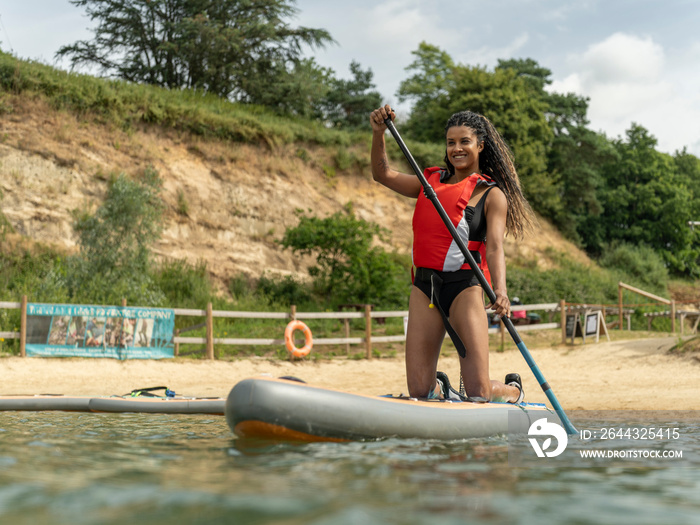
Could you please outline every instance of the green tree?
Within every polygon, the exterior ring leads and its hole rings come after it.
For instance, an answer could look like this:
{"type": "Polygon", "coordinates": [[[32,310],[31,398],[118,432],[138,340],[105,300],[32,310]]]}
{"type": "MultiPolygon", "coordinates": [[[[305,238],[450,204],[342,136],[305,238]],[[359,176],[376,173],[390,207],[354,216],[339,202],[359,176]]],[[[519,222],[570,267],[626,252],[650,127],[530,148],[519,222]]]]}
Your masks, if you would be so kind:
{"type": "Polygon", "coordinates": [[[111,181],[104,201],[94,214],[85,212],[77,214],[73,227],[79,238],[80,253],[68,262],[67,280],[71,297],[80,300],[94,301],[100,304],[115,304],[122,298],[127,298],[129,302],[142,305],[151,304],[160,304],[164,298],[162,293],[151,277],[151,247],[159,239],[162,228],[161,218],[163,206],[160,196],[161,181],[156,171],[150,168],[144,171],[140,181],[130,179],[123,174],[117,176],[111,181]]]}
{"type": "Polygon", "coordinates": [[[548,98],[545,89],[546,86],[551,84],[551,78],[552,72],[547,68],[540,66],[538,62],[530,58],[524,59],[499,59],[496,69],[512,70],[529,85],[533,92],[538,94],[544,98],[548,98]]]}
{"type": "Polygon", "coordinates": [[[269,107],[280,113],[285,113],[311,119],[321,118],[317,106],[330,90],[329,84],[334,80],[331,70],[318,66],[313,59],[301,59],[290,67],[280,63],[266,67],[259,64],[253,65],[250,72],[242,79],[242,88],[246,95],[239,98],[244,102],[269,107]]]}
{"type": "Polygon", "coordinates": [[[602,254],[608,243],[616,241],[633,245],[651,247],[662,256],[670,271],[676,274],[697,275],[700,270],[697,263],[699,251],[695,232],[689,228],[688,221],[692,220],[697,207],[695,196],[689,183],[692,179],[678,170],[678,163],[672,156],[656,151],[657,140],[646,129],[634,123],[623,138],[611,142],[615,154],[603,166],[601,172],[604,182],[599,192],[599,200],[603,209],[600,215],[587,217],[581,224],[581,236],[587,251],[593,254],[602,254]]]}
{"type": "Polygon", "coordinates": [[[451,114],[448,109],[449,98],[455,87],[454,71],[455,63],[448,53],[431,44],[421,42],[417,50],[412,52],[415,57],[414,61],[404,69],[409,72],[414,72],[411,76],[401,82],[397,94],[399,101],[403,102],[408,101],[412,102],[411,116],[406,124],[406,133],[416,140],[427,142],[434,142],[441,138],[443,130],[439,128],[440,122],[444,128],[444,123],[451,114]],[[436,136],[436,129],[440,130],[436,136]]]}
{"type": "Polygon", "coordinates": [[[348,207],[345,212],[338,212],[324,219],[305,215],[299,211],[299,225],[287,229],[281,242],[283,246],[303,255],[315,255],[317,264],[309,268],[316,290],[334,303],[369,303],[388,306],[398,306],[406,302],[410,286],[410,280],[401,276],[407,276],[407,271],[393,256],[377,246],[371,246],[374,240],[385,235],[386,231],[379,226],[355,217],[352,208],[348,207]]]}
{"type": "Polygon", "coordinates": [[[348,80],[333,78],[329,79],[330,86],[327,93],[321,102],[321,112],[325,121],[336,127],[345,128],[366,128],[368,115],[371,111],[381,105],[382,98],[380,93],[374,90],[375,86],[372,81],[373,75],[371,69],[363,70],[358,62],[352,61],[349,68],[353,78],[348,80]]]}
{"type": "MultiPolygon", "coordinates": [[[[57,57],[69,57],[73,66],[82,65],[97,66],[104,72],[132,82],[141,82],[171,88],[194,88],[236,100],[254,102],[270,97],[269,90],[289,83],[288,76],[308,67],[301,57],[304,46],[321,47],[333,40],[326,30],[302,27],[294,28],[285,21],[298,11],[290,0],[72,0],[72,4],[85,8],[89,18],[97,23],[92,40],[85,40],[61,47],[57,53],[57,57]]],[[[291,90],[282,89],[275,102],[280,102],[291,90]]]]}

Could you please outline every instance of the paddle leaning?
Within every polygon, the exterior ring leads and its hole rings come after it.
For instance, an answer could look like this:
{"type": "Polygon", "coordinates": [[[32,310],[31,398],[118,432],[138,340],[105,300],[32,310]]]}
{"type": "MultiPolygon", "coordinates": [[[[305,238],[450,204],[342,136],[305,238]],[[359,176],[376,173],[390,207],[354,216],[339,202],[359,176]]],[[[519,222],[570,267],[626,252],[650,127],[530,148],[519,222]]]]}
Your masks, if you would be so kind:
{"type": "MultiPolygon", "coordinates": [[[[434,207],[459,250],[473,272],[481,287],[493,305],[499,304],[500,309],[506,308],[509,313],[509,302],[502,291],[500,299],[492,288],[464,240],[459,234],[437,196],[435,191],[417,164],[395,127],[389,113],[384,122],[399,146],[421,184],[424,194],[434,207]]],[[[502,314],[501,318],[505,326],[536,378],[560,419],[567,433],[574,435],[577,431],[566,415],[553,392],[515,328],[510,318],[502,314]]],[[[470,113],[469,118],[476,118],[481,122],[486,123],[488,133],[492,133],[491,142],[495,136],[498,141],[503,141],[485,117],[470,113]]],[[[484,138],[470,145],[468,138],[465,144],[464,149],[473,148],[477,159],[479,154],[484,148],[484,138]]],[[[459,353],[463,357],[464,350],[458,346],[459,353]]],[[[451,140],[448,136],[448,149],[451,140]]],[[[458,160],[464,156],[453,157],[458,160]]],[[[456,146],[461,149],[462,145],[456,146]]],[[[446,178],[450,176],[447,172],[446,178]]],[[[484,258],[483,253],[480,258],[484,258]]]]}

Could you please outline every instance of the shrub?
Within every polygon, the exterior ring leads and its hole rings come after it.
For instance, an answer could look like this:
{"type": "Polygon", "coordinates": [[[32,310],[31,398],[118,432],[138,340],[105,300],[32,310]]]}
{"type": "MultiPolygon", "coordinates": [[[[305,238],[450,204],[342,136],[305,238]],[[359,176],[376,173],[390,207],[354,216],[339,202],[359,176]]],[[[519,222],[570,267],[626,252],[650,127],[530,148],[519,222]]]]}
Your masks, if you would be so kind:
{"type": "Polygon", "coordinates": [[[264,272],[257,284],[257,293],[265,298],[270,305],[277,303],[287,306],[292,305],[301,305],[310,301],[311,297],[311,293],[307,285],[297,280],[292,275],[287,275],[283,277],[268,277],[264,272]]]}
{"type": "Polygon", "coordinates": [[[623,276],[623,280],[649,291],[659,293],[667,289],[669,277],[668,269],[659,253],[647,246],[641,245],[637,246],[624,243],[620,243],[607,246],[598,262],[603,267],[614,271],[623,276]]]}
{"type": "Polygon", "coordinates": [[[200,261],[194,265],[182,260],[175,260],[162,263],[154,275],[154,282],[162,292],[166,299],[168,305],[175,307],[188,308],[204,308],[206,304],[212,300],[213,292],[211,282],[208,275],[206,261],[200,261]]]}

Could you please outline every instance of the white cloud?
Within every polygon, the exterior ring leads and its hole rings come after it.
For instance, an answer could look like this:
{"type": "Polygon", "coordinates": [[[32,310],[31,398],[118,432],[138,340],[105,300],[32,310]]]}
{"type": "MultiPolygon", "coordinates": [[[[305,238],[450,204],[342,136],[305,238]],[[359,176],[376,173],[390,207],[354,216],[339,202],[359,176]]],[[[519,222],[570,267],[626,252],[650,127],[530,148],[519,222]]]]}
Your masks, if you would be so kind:
{"type": "Polygon", "coordinates": [[[366,11],[366,16],[364,21],[365,35],[372,44],[393,46],[397,49],[416,49],[419,42],[423,40],[430,40],[431,36],[438,34],[440,26],[440,18],[435,10],[422,10],[420,2],[402,1],[392,0],[375,5],[372,9],[366,11]]]}
{"type": "Polygon", "coordinates": [[[593,129],[604,130],[611,137],[622,136],[634,121],[647,128],[658,140],[659,149],[670,153],[685,146],[694,154],[700,154],[700,73],[689,73],[687,64],[694,59],[696,64],[700,49],[700,44],[687,49],[683,57],[675,56],[669,58],[664,49],[651,38],[620,33],[616,33],[601,41],[591,44],[581,56],[569,58],[569,63],[575,72],[562,79],[555,80],[548,89],[560,93],[574,92],[590,98],[588,115],[593,129]]]}
{"type": "Polygon", "coordinates": [[[493,44],[483,45],[471,51],[453,57],[458,63],[473,65],[479,64],[493,67],[497,65],[498,59],[501,59],[519,56],[522,50],[530,40],[529,34],[525,32],[515,36],[512,40],[506,42],[501,46],[494,46],[493,44]]]}
{"type": "Polygon", "coordinates": [[[582,57],[581,64],[589,82],[598,84],[607,83],[653,82],[657,80],[663,69],[665,60],[663,49],[650,38],[642,38],[621,33],[616,33],[603,41],[589,47],[582,57]]]}

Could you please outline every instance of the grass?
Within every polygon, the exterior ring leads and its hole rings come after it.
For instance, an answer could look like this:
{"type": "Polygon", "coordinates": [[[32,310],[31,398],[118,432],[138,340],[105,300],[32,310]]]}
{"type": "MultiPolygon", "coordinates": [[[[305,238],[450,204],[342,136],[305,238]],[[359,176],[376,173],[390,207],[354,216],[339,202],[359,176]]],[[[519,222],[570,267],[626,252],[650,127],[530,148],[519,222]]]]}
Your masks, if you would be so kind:
{"type": "MultiPolygon", "coordinates": [[[[82,120],[91,120],[127,131],[136,126],[154,126],[186,132],[205,138],[214,138],[243,143],[262,144],[272,147],[296,143],[302,158],[306,157],[303,145],[313,144],[337,149],[333,160],[340,172],[354,165],[364,168],[369,165],[368,155],[359,157],[347,152],[348,146],[357,145],[368,153],[372,135],[366,130],[340,130],[324,126],[321,122],[277,114],[266,107],[232,102],[217,96],[189,89],[175,90],[64,71],[35,61],[18,59],[0,50],[0,115],[14,112],[13,101],[22,96],[37,96],[46,100],[53,108],[70,112],[82,120]]],[[[407,141],[418,164],[426,166],[439,163],[444,153],[442,145],[407,141]]],[[[387,152],[392,161],[405,163],[399,148],[389,147],[387,152]]],[[[118,149],[122,146],[115,142],[114,147],[118,149]]]]}
{"type": "MultiPolygon", "coordinates": [[[[64,71],[35,61],[21,60],[0,51],[0,91],[13,95],[31,95],[43,97],[56,109],[67,110],[85,119],[91,118],[104,123],[109,123],[126,130],[136,125],[153,125],[189,132],[196,136],[211,137],[239,142],[265,144],[272,146],[296,142],[323,145],[347,145],[364,140],[367,133],[353,133],[327,128],[318,122],[281,116],[264,107],[235,103],[219,97],[192,90],[170,90],[153,86],[95,77],[88,75],[64,71]]],[[[13,112],[11,97],[2,97],[2,113],[13,112]]]]}
{"type": "Polygon", "coordinates": [[[673,354],[686,356],[691,355],[695,356],[695,360],[700,360],[700,340],[700,336],[695,336],[685,340],[679,340],[679,343],[672,348],[668,351],[673,354]]]}

